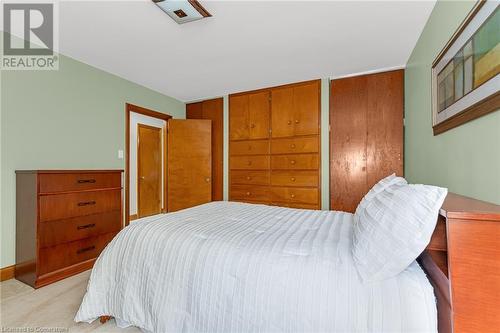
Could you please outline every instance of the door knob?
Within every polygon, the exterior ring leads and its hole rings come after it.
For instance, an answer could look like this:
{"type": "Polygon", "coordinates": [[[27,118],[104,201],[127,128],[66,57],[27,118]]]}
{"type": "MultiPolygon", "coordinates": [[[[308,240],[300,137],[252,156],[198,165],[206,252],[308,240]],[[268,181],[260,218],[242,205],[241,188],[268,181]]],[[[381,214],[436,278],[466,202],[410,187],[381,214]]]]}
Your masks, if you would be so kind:
{"type": "Polygon", "coordinates": [[[145,180],[145,176],[141,176],[140,178],[141,180],[145,180]]]}

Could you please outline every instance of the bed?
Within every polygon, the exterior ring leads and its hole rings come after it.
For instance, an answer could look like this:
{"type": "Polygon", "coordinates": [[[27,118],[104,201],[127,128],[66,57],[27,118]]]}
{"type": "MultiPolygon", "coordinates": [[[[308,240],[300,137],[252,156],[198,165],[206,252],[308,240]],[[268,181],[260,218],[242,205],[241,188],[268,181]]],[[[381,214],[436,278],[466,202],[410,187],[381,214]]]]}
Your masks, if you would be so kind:
{"type": "Polygon", "coordinates": [[[134,222],[119,233],[101,254],[93,269],[86,294],[75,318],[76,321],[91,322],[102,316],[113,316],[120,327],[136,326],[148,332],[437,332],[437,310],[433,288],[422,269],[415,261],[398,276],[378,282],[361,282],[353,262],[351,252],[352,214],[333,211],[319,211],[230,202],[213,202],[188,209],[134,222]]]}

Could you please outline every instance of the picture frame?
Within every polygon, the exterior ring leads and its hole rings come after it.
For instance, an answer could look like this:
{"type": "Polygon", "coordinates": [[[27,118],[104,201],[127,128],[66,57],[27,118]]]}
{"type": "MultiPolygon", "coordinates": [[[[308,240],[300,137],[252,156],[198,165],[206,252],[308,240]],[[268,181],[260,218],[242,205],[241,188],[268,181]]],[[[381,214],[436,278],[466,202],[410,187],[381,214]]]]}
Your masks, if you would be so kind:
{"type": "Polygon", "coordinates": [[[432,64],[432,122],[434,136],[494,111],[500,109],[500,28],[500,2],[493,0],[479,0],[469,14],[436,58],[432,64]]]}

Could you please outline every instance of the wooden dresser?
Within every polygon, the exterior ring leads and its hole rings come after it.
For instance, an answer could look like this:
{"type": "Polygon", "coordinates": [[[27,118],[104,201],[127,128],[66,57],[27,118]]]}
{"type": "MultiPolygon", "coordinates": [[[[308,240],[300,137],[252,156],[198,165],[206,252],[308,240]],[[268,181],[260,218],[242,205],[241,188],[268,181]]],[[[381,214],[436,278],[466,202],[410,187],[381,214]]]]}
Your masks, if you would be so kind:
{"type": "Polygon", "coordinates": [[[229,149],[230,181],[229,196],[231,200],[299,208],[320,209],[320,110],[321,80],[310,81],[230,95],[229,115],[230,123],[229,131],[230,145],[229,149]]]}
{"type": "Polygon", "coordinates": [[[429,245],[420,260],[424,260],[424,267],[433,282],[438,300],[439,322],[439,333],[454,332],[464,333],[489,332],[499,332],[500,324],[500,206],[458,195],[449,193],[441,209],[437,225],[429,245]],[[432,272],[433,262],[440,268],[432,272]]]}
{"type": "Polygon", "coordinates": [[[80,170],[76,171],[46,170],[24,171],[16,171],[16,255],[15,278],[37,288],[91,268],[96,258],[122,227],[122,170],[80,170]]]}

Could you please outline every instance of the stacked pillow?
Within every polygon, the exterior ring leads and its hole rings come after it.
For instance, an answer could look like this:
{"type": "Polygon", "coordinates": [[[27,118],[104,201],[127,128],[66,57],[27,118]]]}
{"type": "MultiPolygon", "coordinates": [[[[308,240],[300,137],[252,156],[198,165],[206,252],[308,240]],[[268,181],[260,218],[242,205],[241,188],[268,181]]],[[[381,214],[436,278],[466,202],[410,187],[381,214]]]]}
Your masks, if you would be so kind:
{"type": "Polygon", "coordinates": [[[394,176],[394,174],[383,179],[368,192],[357,207],[354,217],[353,244],[352,254],[358,272],[363,281],[379,281],[395,276],[407,268],[420,254],[425,248],[429,242],[436,225],[438,213],[447,194],[447,189],[439,187],[426,185],[409,185],[404,178],[394,176]]]}

